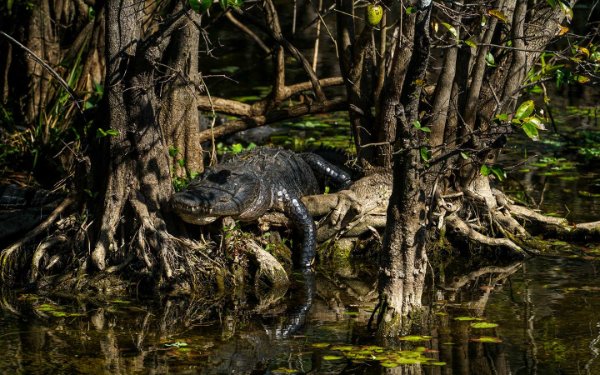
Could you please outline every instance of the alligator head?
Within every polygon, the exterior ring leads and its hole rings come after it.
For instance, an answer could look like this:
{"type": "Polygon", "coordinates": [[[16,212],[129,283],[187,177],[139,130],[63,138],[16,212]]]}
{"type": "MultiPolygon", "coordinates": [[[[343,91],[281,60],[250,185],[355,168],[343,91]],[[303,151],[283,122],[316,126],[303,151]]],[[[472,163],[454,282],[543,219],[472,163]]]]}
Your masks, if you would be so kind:
{"type": "Polygon", "coordinates": [[[207,170],[199,179],[192,181],[186,190],[173,195],[171,202],[172,206],[182,219],[187,222],[200,225],[208,224],[220,217],[230,216],[235,218],[244,219],[254,215],[255,205],[260,198],[261,184],[259,178],[251,173],[239,172],[228,169],[207,170]]]}

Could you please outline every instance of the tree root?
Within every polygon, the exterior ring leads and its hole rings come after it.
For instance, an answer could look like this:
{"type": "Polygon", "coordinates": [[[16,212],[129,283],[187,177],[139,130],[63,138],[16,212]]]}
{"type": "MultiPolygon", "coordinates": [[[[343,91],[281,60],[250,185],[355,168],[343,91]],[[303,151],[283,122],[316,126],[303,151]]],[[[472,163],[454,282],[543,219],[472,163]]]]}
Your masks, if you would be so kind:
{"type": "Polygon", "coordinates": [[[19,250],[27,243],[31,241],[47,229],[58,219],[60,215],[76,201],[74,196],[68,196],[60,203],[46,219],[21,239],[4,249],[0,254],[0,263],[1,267],[0,272],[0,279],[6,280],[11,274],[11,264],[15,259],[19,250]]]}
{"type": "Polygon", "coordinates": [[[487,236],[474,229],[474,228],[455,214],[453,214],[446,217],[446,223],[455,234],[464,239],[472,243],[477,243],[483,245],[495,247],[501,247],[506,248],[523,257],[527,256],[527,252],[516,244],[511,240],[507,238],[496,238],[487,236]]]}

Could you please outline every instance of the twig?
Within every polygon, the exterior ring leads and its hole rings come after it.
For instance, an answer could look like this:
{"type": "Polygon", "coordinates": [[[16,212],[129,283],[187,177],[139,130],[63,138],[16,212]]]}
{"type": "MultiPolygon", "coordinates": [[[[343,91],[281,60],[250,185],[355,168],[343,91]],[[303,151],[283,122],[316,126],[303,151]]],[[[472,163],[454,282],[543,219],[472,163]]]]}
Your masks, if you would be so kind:
{"type": "Polygon", "coordinates": [[[17,45],[24,50],[30,55],[32,59],[44,67],[59,83],[67,92],[73,100],[80,113],[83,113],[83,110],[79,104],[79,99],[74,91],[70,87],[66,81],[48,64],[41,58],[28,48],[17,40],[8,34],[0,30],[0,35],[2,35],[17,45]]]}

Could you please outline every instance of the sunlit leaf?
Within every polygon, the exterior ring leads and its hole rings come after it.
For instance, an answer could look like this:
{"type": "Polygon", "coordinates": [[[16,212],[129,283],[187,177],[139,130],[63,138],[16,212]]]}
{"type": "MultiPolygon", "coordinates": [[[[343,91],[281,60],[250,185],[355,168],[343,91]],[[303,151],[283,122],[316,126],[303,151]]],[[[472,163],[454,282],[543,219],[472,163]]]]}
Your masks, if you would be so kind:
{"type": "Polygon", "coordinates": [[[440,23],[453,35],[456,40],[460,39],[459,38],[458,33],[455,27],[448,23],[444,22],[440,23]]]}
{"type": "Polygon", "coordinates": [[[501,11],[497,9],[490,9],[492,10],[488,10],[488,14],[494,17],[495,17],[505,23],[509,22],[508,21],[508,19],[506,15],[501,11]]]}
{"type": "Polygon", "coordinates": [[[494,328],[498,326],[498,324],[497,323],[483,322],[475,322],[470,324],[471,327],[477,329],[485,329],[494,328]]]}
{"type": "Polygon", "coordinates": [[[588,83],[590,80],[591,79],[587,77],[582,75],[579,75],[575,76],[575,78],[578,83],[583,84],[588,83]]]}
{"type": "Polygon", "coordinates": [[[416,342],[423,341],[427,341],[431,339],[431,336],[427,336],[411,335],[407,335],[409,336],[400,337],[399,340],[404,341],[416,342]]]}
{"type": "Polygon", "coordinates": [[[463,42],[465,43],[465,44],[470,47],[474,49],[478,48],[477,47],[477,45],[473,40],[469,39],[463,42]]]}
{"type": "Polygon", "coordinates": [[[595,51],[597,52],[593,52],[590,56],[589,59],[594,62],[600,62],[600,51],[595,51]]]}
{"type": "MultiPolygon", "coordinates": [[[[489,176],[491,173],[491,169],[489,166],[484,164],[484,165],[481,166],[480,170],[480,174],[483,176],[489,176]]],[[[467,319],[462,319],[454,318],[457,320],[469,320],[467,319]]]]}
{"type": "Polygon", "coordinates": [[[530,122],[528,122],[522,124],[522,128],[526,135],[531,139],[535,141],[539,140],[539,133],[538,129],[536,125],[530,122]]]}
{"type": "Polygon", "coordinates": [[[347,351],[351,351],[355,348],[353,346],[345,345],[337,345],[331,347],[331,350],[338,351],[343,351],[341,352],[347,351]]]}
{"type": "Polygon", "coordinates": [[[344,359],[344,357],[339,355],[325,355],[324,357],[323,355],[323,360],[330,361],[344,359]]]}
{"type": "MultiPolygon", "coordinates": [[[[460,317],[455,317],[454,320],[461,321],[475,321],[482,320],[482,318],[466,316],[458,316],[460,317]]],[[[491,171],[487,173],[489,174],[491,171]]]]}
{"type": "Polygon", "coordinates": [[[367,7],[367,20],[370,26],[377,26],[380,22],[383,16],[384,12],[383,8],[381,5],[369,4],[367,7]]]}
{"type": "Polygon", "coordinates": [[[524,123],[530,123],[536,127],[540,130],[546,130],[546,128],[541,118],[536,116],[532,116],[534,117],[528,117],[523,120],[524,123]]]}
{"type": "Polygon", "coordinates": [[[498,180],[503,181],[506,177],[507,176],[505,171],[501,167],[497,166],[492,166],[490,169],[492,174],[498,178],[498,180]]]}
{"type": "Polygon", "coordinates": [[[502,341],[500,338],[496,337],[484,336],[480,336],[482,337],[475,338],[471,338],[470,341],[476,342],[487,343],[501,343],[502,341]]]}
{"type": "Polygon", "coordinates": [[[185,342],[175,342],[173,343],[165,343],[164,346],[167,347],[172,347],[179,348],[188,346],[189,345],[185,342]]]}
{"type": "Polygon", "coordinates": [[[494,56],[489,52],[486,55],[485,60],[487,65],[491,67],[495,67],[496,65],[494,56]]]}
{"type": "Polygon", "coordinates": [[[528,101],[523,102],[518,108],[515,113],[515,119],[520,120],[531,115],[533,112],[535,108],[535,104],[532,100],[528,100],[528,101]]]}
{"type": "Polygon", "coordinates": [[[559,1],[559,4],[562,10],[565,15],[566,19],[570,22],[573,18],[573,10],[570,6],[570,5],[561,1],[559,1]]]}
{"type": "Polygon", "coordinates": [[[325,348],[330,346],[330,344],[328,343],[313,343],[311,346],[314,348],[325,348]]]}
{"type": "Polygon", "coordinates": [[[565,34],[569,31],[569,28],[565,26],[560,26],[560,30],[558,34],[558,36],[561,36],[565,34]]]}
{"type": "Polygon", "coordinates": [[[280,374],[293,374],[298,372],[299,371],[290,368],[286,368],[280,367],[282,368],[278,368],[271,371],[271,373],[279,375],[280,374]]]}
{"type": "Polygon", "coordinates": [[[586,47],[577,46],[577,50],[588,57],[589,59],[590,53],[589,49],[585,48],[586,47]]]}

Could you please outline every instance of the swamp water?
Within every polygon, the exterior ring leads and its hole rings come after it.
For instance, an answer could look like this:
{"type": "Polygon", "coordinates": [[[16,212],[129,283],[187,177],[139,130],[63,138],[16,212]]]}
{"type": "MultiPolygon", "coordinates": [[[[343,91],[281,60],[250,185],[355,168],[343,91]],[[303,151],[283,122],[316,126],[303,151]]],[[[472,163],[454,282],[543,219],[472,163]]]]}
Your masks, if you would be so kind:
{"type": "MultiPolygon", "coordinates": [[[[368,265],[355,264],[333,269],[325,267],[318,269],[310,311],[304,310],[307,299],[306,277],[295,275],[295,281],[284,298],[265,296],[263,301],[248,301],[243,295],[234,299],[216,296],[199,301],[179,297],[148,301],[114,300],[106,302],[80,301],[58,297],[49,299],[29,294],[7,293],[3,295],[0,317],[0,374],[69,374],[73,373],[128,374],[136,373],[267,374],[307,373],[324,374],[350,373],[355,374],[600,374],[600,283],[598,272],[600,265],[600,245],[574,247],[557,241],[555,255],[535,258],[519,263],[499,265],[492,260],[470,265],[476,257],[453,258],[445,255],[431,260],[436,278],[428,277],[430,286],[425,295],[427,310],[420,336],[408,336],[379,347],[365,330],[377,300],[374,274],[368,265]]],[[[550,136],[547,144],[517,143],[504,163],[516,177],[505,185],[512,195],[531,203],[540,203],[544,211],[568,216],[573,221],[600,219],[600,177],[590,163],[577,163],[562,153],[549,151],[553,142],[550,136]],[[541,147],[544,158],[530,156],[541,147]]],[[[317,130],[336,120],[326,117],[309,119],[309,127],[299,122],[293,127],[317,130]]]]}

